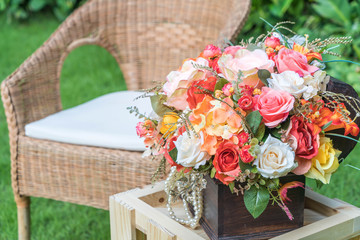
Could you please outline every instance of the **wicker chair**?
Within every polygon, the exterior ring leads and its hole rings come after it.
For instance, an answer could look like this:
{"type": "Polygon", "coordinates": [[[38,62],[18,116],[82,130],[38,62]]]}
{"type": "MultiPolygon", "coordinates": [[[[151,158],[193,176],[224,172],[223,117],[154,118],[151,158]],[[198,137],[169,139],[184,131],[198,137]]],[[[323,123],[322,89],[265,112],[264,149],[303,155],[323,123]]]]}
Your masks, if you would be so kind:
{"type": "Polygon", "coordinates": [[[19,239],[30,239],[30,227],[29,196],[43,197],[106,209],[108,209],[108,197],[113,194],[150,183],[150,177],[156,168],[156,163],[142,161],[140,152],[77,145],[37,139],[25,136],[24,126],[62,110],[59,87],[59,80],[63,63],[70,52],[81,45],[95,44],[104,48],[112,54],[123,72],[128,89],[133,90],[150,87],[153,80],[163,80],[169,71],[178,67],[185,58],[198,55],[205,45],[211,43],[221,43],[225,39],[235,40],[249,13],[250,0],[101,0],[93,0],[86,3],[65,20],[46,42],[12,74],[2,82],[1,91],[7,119],[10,141],[12,186],[18,211],[18,223],[19,239]]]}

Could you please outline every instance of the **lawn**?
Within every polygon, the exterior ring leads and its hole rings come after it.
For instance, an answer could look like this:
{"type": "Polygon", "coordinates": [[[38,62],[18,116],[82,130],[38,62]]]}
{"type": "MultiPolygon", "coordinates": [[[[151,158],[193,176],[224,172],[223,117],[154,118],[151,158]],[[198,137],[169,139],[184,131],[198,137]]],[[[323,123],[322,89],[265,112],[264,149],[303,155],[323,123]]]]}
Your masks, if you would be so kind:
{"type": "MultiPolygon", "coordinates": [[[[95,46],[84,46],[71,53],[65,63],[61,78],[61,93],[63,104],[65,108],[71,107],[106,93],[125,89],[125,85],[120,71],[114,59],[104,50],[95,46]]],[[[32,198],[31,212],[32,222],[32,233],[33,239],[110,239],[109,213],[103,210],[40,198],[32,198]]],[[[0,16],[0,48],[1,52],[0,63],[0,79],[4,79],[10,74],[34,51],[41,45],[56,28],[60,23],[53,18],[45,15],[33,18],[26,23],[14,23],[10,25],[5,24],[5,18],[0,16]]],[[[0,208],[0,239],[17,239],[17,228],[16,209],[11,188],[9,150],[7,126],[2,104],[0,108],[0,208]]],[[[332,178],[332,184],[317,191],[332,198],[338,198],[360,207],[360,189],[357,184],[360,180],[360,171],[343,165],[332,178]]],[[[344,163],[360,167],[359,155],[360,150],[358,146],[344,163]]]]}

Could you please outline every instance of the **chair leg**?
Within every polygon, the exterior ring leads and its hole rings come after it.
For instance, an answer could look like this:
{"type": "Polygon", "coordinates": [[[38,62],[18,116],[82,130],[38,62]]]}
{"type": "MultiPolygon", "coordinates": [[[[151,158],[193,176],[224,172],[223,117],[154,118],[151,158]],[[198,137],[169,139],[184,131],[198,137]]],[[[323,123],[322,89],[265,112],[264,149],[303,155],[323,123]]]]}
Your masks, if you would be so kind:
{"type": "Polygon", "coordinates": [[[21,240],[30,240],[30,199],[29,197],[19,196],[15,196],[15,200],[17,205],[18,223],[18,239],[21,240]]]}

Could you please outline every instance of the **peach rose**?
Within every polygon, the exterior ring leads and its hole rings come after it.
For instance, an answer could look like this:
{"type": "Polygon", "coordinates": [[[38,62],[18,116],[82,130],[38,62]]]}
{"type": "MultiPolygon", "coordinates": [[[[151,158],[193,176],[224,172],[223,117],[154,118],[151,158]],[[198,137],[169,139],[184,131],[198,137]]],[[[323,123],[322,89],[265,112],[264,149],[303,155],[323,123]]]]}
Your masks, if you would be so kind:
{"type": "Polygon", "coordinates": [[[230,54],[235,57],[236,52],[241,49],[245,49],[245,47],[237,45],[238,46],[230,46],[226,48],[225,49],[223,54],[230,54]]]}
{"type": "Polygon", "coordinates": [[[282,48],[274,58],[275,62],[277,68],[279,73],[289,70],[289,71],[293,71],[297,73],[302,77],[313,73],[319,69],[319,68],[316,67],[308,64],[306,56],[296,51],[290,49],[284,48],[282,48]]]}
{"type": "Polygon", "coordinates": [[[276,90],[266,87],[262,87],[262,93],[257,97],[255,97],[256,101],[254,108],[258,110],[263,118],[265,125],[270,128],[274,128],[282,122],[286,120],[290,112],[293,108],[294,102],[295,100],[293,96],[286,91],[276,90]]]}
{"type": "Polygon", "coordinates": [[[259,69],[266,69],[272,73],[274,70],[274,62],[268,59],[268,57],[264,50],[258,49],[251,51],[244,49],[239,49],[234,56],[231,54],[224,54],[220,57],[218,61],[218,65],[227,80],[231,82],[237,80],[239,71],[241,71],[243,75],[242,80],[244,81],[239,85],[248,85],[254,87],[260,87],[264,85],[260,80],[257,74],[259,69]]]}
{"type": "Polygon", "coordinates": [[[174,107],[179,110],[184,110],[188,105],[186,100],[187,96],[187,89],[193,81],[205,79],[209,72],[205,70],[195,68],[193,64],[199,64],[197,65],[209,67],[209,63],[208,60],[199,57],[195,61],[191,59],[186,60],[181,67],[181,69],[177,71],[173,71],[168,74],[166,83],[163,85],[163,89],[168,98],[166,105],[174,107]]]}

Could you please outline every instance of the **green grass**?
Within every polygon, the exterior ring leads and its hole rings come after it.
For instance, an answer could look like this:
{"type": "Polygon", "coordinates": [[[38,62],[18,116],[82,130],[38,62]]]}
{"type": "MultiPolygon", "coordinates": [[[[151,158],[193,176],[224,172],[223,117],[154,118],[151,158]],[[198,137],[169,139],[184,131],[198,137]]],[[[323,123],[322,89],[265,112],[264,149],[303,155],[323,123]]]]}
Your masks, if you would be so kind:
{"type": "MultiPolygon", "coordinates": [[[[121,73],[115,61],[105,50],[95,46],[87,46],[77,49],[69,55],[64,65],[61,78],[61,92],[64,108],[68,108],[89,100],[100,95],[125,88],[121,73]]],[[[32,224],[32,239],[110,239],[109,215],[108,211],[40,198],[32,198],[31,210],[32,224]]],[[[4,17],[0,16],[0,79],[4,79],[10,74],[47,39],[60,23],[50,17],[44,16],[33,18],[26,24],[18,24],[6,25],[4,17]]],[[[13,200],[10,177],[10,171],[9,148],[7,126],[2,104],[0,108],[0,239],[17,239],[16,205],[13,200]]],[[[319,192],[333,198],[338,198],[360,207],[360,189],[357,185],[360,181],[360,171],[347,167],[343,165],[333,177],[329,186],[324,186],[319,192]]],[[[359,167],[360,148],[358,146],[344,162],[359,167]]]]}

